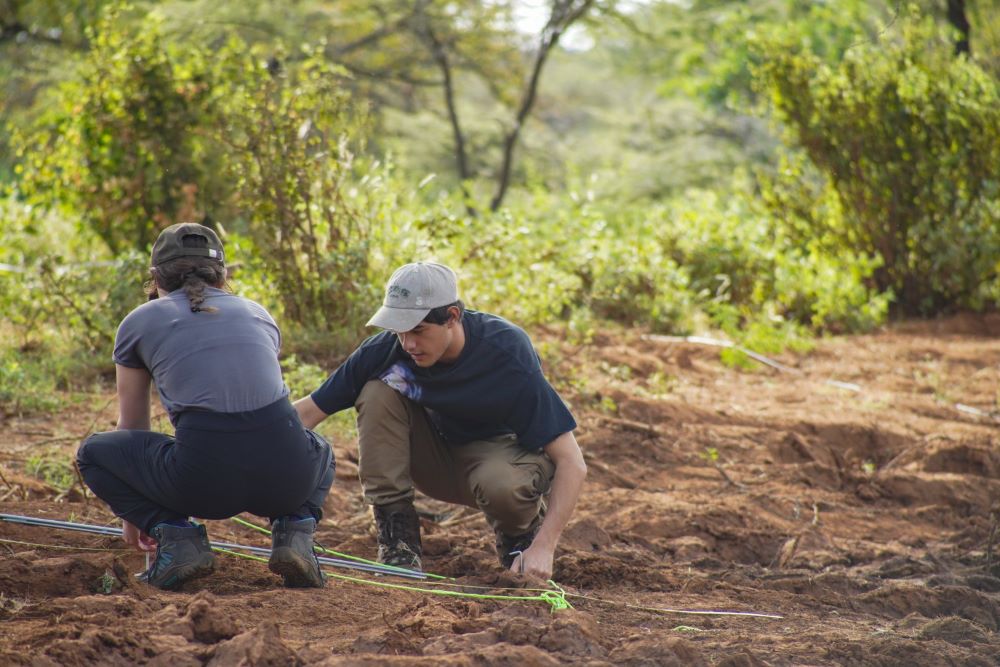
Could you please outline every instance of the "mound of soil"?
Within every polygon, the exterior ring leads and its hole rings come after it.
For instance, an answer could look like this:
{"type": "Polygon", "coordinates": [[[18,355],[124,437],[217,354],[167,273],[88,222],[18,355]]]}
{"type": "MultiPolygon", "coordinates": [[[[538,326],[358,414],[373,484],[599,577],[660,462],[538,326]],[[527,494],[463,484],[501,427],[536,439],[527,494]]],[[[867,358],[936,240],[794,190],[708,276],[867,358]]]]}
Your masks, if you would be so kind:
{"type": "MultiPolygon", "coordinates": [[[[451,597],[332,579],[325,590],[285,590],[263,563],[219,556],[216,573],[169,594],[135,582],[144,560],[112,537],[0,523],[0,664],[209,666],[262,665],[719,665],[998,665],[1000,657],[1000,422],[995,418],[1000,384],[1000,320],[966,316],[929,323],[912,323],[868,336],[823,340],[811,353],[779,359],[798,371],[734,370],[721,364],[715,348],[627,331],[606,334],[589,346],[573,346],[544,331],[547,370],[578,416],[589,475],[578,508],[557,552],[555,578],[573,608],[554,612],[544,601],[451,597]]],[[[103,504],[30,477],[26,463],[33,455],[69,456],[92,422],[97,430],[112,427],[114,401],[95,414],[79,402],[52,416],[7,419],[0,426],[0,495],[5,513],[117,525],[103,504]]],[[[478,515],[422,498],[427,569],[456,579],[447,590],[527,597],[537,584],[497,570],[490,531],[478,515]]],[[[340,467],[317,538],[329,548],[371,558],[375,550],[370,515],[360,499],[354,442],[335,441],[340,467]]],[[[234,522],[210,521],[213,539],[267,546],[267,537],[234,522]]],[[[111,394],[88,403],[104,406],[111,394]]]]}

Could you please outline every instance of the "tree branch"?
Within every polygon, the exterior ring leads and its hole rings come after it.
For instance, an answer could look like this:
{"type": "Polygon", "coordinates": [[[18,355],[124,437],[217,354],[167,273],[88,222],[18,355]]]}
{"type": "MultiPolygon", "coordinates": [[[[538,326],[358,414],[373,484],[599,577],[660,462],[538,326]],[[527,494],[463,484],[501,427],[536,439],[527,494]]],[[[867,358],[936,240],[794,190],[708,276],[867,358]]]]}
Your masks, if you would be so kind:
{"type": "Polygon", "coordinates": [[[444,99],[453,136],[456,164],[461,188],[466,200],[466,210],[470,216],[475,217],[478,213],[471,204],[471,197],[466,184],[471,177],[468,161],[465,137],[461,125],[455,97],[455,90],[453,78],[453,69],[445,45],[436,33],[424,9],[426,3],[419,3],[418,8],[421,20],[417,33],[430,49],[432,56],[442,75],[444,99]]]}
{"type": "MultiPolygon", "coordinates": [[[[391,23],[388,23],[366,35],[338,47],[328,47],[326,51],[328,57],[335,60],[340,57],[376,43],[405,27],[421,9],[424,3],[416,3],[412,10],[391,23]]],[[[379,12],[384,21],[386,17],[384,12],[379,12]]]]}
{"type": "Polygon", "coordinates": [[[583,0],[577,5],[575,0],[554,0],[549,20],[542,32],[539,49],[536,55],[530,78],[513,126],[506,136],[504,142],[503,160],[498,180],[497,190],[491,202],[490,210],[495,211],[500,207],[509,185],[513,154],[524,122],[534,105],[541,74],[549,54],[556,45],[565,30],[584,15],[593,5],[596,0],[583,0]]]}
{"type": "Polygon", "coordinates": [[[0,43],[28,38],[37,41],[60,46],[68,46],[63,40],[61,30],[53,29],[48,30],[30,27],[22,23],[16,19],[10,21],[0,18],[0,43]]]}
{"type": "Polygon", "coordinates": [[[970,24],[966,12],[966,0],[947,0],[947,10],[948,20],[958,32],[960,36],[955,45],[955,51],[956,55],[966,54],[971,57],[970,38],[970,24]]]}

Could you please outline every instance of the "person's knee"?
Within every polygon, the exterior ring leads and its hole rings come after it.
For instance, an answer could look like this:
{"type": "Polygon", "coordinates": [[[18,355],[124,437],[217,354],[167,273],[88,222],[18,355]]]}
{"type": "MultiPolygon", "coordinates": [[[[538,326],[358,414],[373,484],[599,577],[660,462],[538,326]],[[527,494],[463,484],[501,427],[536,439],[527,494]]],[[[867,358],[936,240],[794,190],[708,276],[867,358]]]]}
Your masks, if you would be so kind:
{"type": "Polygon", "coordinates": [[[366,416],[377,416],[389,413],[400,415],[405,415],[405,407],[402,396],[395,390],[380,380],[370,380],[363,387],[355,404],[360,419],[366,416]]]}
{"type": "Polygon", "coordinates": [[[524,467],[515,466],[503,461],[486,461],[480,465],[471,479],[473,494],[480,509],[496,518],[516,518],[536,511],[537,505],[542,493],[538,480],[524,467]]]}
{"type": "Polygon", "coordinates": [[[390,397],[397,394],[390,386],[380,380],[374,379],[366,382],[361,391],[357,400],[357,403],[385,400],[390,397]]]}
{"type": "Polygon", "coordinates": [[[95,464],[96,459],[101,447],[105,445],[109,435],[115,432],[104,432],[102,433],[95,433],[85,438],[78,448],[76,455],[77,465],[81,470],[95,464]]]}

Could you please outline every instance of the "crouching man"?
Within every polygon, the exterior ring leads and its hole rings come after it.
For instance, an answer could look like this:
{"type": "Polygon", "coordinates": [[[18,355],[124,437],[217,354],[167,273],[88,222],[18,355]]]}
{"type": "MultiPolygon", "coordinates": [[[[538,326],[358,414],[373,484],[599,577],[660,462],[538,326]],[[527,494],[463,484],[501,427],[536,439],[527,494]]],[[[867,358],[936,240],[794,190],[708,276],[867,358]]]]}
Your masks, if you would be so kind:
{"type": "Polygon", "coordinates": [[[525,331],[500,317],[466,309],[458,297],[454,271],[436,263],[412,263],[397,269],[387,284],[383,305],[367,324],[386,330],[365,340],[317,390],[294,404],[305,427],[312,428],[332,413],[354,406],[357,410],[360,458],[359,474],[366,501],[373,506],[378,536],[378,559],[381,563],[421,570],[420,524],[413,503],[415,488],[433,498],[480,509],[495,530],[497,555],[503,567],[543,578],[551,578],[555,548],[575,506],[587,469],[573,433],[576,421],[542,373],[539,360],[525,331]]]}

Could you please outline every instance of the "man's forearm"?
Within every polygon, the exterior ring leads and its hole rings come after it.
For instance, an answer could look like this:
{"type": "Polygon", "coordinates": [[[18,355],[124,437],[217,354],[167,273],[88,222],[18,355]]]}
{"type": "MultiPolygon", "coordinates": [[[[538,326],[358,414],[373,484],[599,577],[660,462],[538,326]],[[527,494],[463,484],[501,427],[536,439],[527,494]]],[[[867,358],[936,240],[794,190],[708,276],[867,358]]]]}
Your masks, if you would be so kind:
{"type": "MultiPolygon", "coordinates": [[[[575,508],[587,471],[582,455],[555,458],[556,470],[551,485],[546,516],[533,542],[550,550],[554,549],[575,508]]],[[[574,438],[571,444],[574,450],[573,454],[580,454],[574,438]]]]}
{"type": "Polygon", "coordinates": [[[310,396],[306,396],[294,402],[293,406],[297,412],[302,423],[307,429],[313,429],[328,416],[328,415],[319,408],[310,396]]]}

